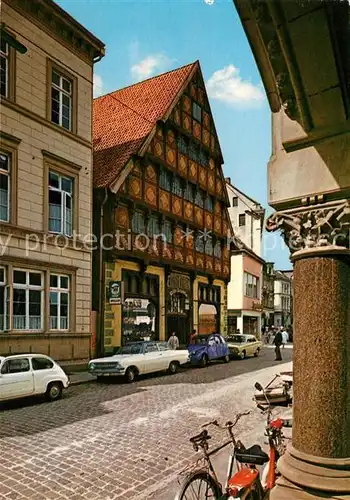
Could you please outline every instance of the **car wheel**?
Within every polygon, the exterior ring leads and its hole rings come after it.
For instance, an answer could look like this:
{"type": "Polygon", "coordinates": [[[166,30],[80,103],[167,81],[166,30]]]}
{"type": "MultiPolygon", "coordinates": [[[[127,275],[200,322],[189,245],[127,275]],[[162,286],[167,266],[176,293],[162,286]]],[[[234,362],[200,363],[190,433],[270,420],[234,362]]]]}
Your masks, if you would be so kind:
{"type": "Polygon", "coordinates": [[[225,363],[231,362],[230,361],[230,356],[229,355],[225,355],[223,359],[225,363]]]}
{"type": "Polygon", "coordinates": [[[178,368],[178,362],[174,361],[172,361],[169,366],[168,370],[170,374],[175,374],[177,372],[178,368]]]}
{"type": "Polygon", "coordinates": [[[136,369],[135,369],[131,367],[127,369],[125,375],[126,380],[128,383],[132,383],[136,380],[137,376],[137,374],[136,369]]]}
{"type": "Polygon", "coordinates": [[[256,352],[254,354],[255,357],[258,357],[259,356],[260,348],[258,348],[256,352]]]}
{"type": "Polygon", "coordinates": [[[46,396],[49,401],[54,401],[60,399],[62,395],[62,386],[61,382],[53,382],[48,385],[46,393],[46,396]]]}
{"type": "Polygon", "coordinates": [[[208,363],[208,359],[207,355],[203,355],[200,361],[199,365],[202,367],[203,367],[207,366],[208,363]]]}
{"type": "Polygon", "coordinates": [[[240,359],[243,360],[246,358],[246,352],[247,351],[243,350],[240,355],[240,359]]]}

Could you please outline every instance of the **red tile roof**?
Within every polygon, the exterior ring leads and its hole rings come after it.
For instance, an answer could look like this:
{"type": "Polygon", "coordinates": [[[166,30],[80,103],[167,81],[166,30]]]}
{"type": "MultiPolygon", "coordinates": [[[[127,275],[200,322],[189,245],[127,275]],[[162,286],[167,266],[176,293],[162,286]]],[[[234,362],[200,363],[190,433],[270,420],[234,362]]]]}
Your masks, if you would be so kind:
{"type": "Polygon", "coordinates": [[[178,95],[190,75],[199,62],[196,62],[174,70],[100,97],[94,100],[93,109],[93,131],[94,153],[93,177],[94,187],[100,188],[110,186],[117,178],[132,155],[137,153],[158,121],[164,117],[169,109],[177,100],[178,95]]]}

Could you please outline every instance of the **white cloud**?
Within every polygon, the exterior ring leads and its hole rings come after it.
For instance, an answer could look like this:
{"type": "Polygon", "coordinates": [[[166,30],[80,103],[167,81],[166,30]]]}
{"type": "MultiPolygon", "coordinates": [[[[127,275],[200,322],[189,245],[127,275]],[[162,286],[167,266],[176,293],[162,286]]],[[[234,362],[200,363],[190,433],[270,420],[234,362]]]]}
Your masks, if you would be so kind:
{"type": "Polygon", "coordinates": [[[171,60],[165,55],[160,53],[158,54],[150,55],[145,58],[139,62],[131,66],[131,74],[134,80],[139,81],[146,79],[152,76],[157,73],[160,73],[167,70],[171,64],[171,60]]]}
{"type": "Polygon", "coordinates": [[[208,5],[213,5],[215,1],[216,0],[204,0],[204,2],[208,5]]]}
{"type": "Polygon", "coordinates": [[[95,98],[101,96],[103,93],[103,81],[100,75],[94,74],[93,79],[93,97],[95,98]]]}
{"type": "Polygon", "coordinates": [[[261,103],[265,99],[265,95],[261,85],[253,85],[250,81],[241,79],[240,70],[233,65],[229,65],[213,73],[206,83],[207,92],[210,97],[231,105],[239,107],[253,107],[261,103]]]}

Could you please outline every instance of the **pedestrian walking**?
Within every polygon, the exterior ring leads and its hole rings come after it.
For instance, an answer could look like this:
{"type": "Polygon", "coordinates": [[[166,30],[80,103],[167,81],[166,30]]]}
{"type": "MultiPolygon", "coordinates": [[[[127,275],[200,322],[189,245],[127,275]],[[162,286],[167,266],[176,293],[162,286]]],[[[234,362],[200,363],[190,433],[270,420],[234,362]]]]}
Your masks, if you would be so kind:
{"type": "Polygon", "coordinates": [[[289,335],[285,328],[282,328],[282,333],[281,331],[282,337],[282,348],[285,348],[286,343],[287,344],[289,337],[289,335]]]}
{"type": "Polygon", "coordinates": [[[276,334],[273,342],[275,346],[276,361],[280,361],[282,360],[281,349],[280,350],[282,343],[282,335],[281,331],[278,331],[276,334]]]}
{"type": "Polygon", "coordinates": [[[195,344],[195,339],[197,335],[197,333],[195,329],[193,329],[189,337],[189,344],[195,344]]]}
{"type": "Polygon", "coordinates": [[[168,341],[168,345],[170,349],[175,350],[179,347],[179,341],[178,337],[177,337],[175,332],[173,332],[168,341]]]}

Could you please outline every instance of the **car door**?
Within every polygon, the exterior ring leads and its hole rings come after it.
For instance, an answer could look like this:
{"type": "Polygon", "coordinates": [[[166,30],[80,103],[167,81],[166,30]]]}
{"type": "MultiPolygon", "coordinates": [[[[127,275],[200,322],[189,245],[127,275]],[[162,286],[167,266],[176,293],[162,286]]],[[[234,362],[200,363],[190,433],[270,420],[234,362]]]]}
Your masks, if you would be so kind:
{"type": "Polygon", "coordinates": [[[176,354],[177,352],[176,350],[170,349],[169,348],[167,343],[165,342],[161,342],[157,343],[160,354],[160,358],[162,367],[161,369],[163,370],[167,370],[172,360],[177,358],[176,354]]]}
{"type": "Polygon", "coordinates": [[[36,356],[31,359],[32,368],[33,372],[34,386],[34,390],[36,394],[42,394],[46,392],[47,385],[52,381],[54,364],[50,359],[40,356],[36,356]]]}
{"type": "Polygon", "coordinates": [[[256,346],[255,342],[256,342],[254,337],[248,337],[247,342],[248,340],[247,354],[250,356],[254,355],[256,346]]]}
{"type": "Polygon", "coordinates": [[[218,357],[217,352],[217,345],[214,334],[208,337],[207,344],[207,350],[209,359],[214,359],[218,357]]]}
{"type": "Polygon", "coordinates": [[[0,379],[0,400],[28,396],[34,393],[34,386],[33,373],[30,364],[29,359],[25,357],[21,357],[19,358],[13,358],[5,360],[1,368],[0,379]]]}
{"type": "Polygon", "coordinates": [[[149,373],[159,371],[163,369],[163,365],[164,361],[161,355],[162,354],[158,349],[156,342],[147,342],[144,349],[145,365],[145,373],[149,373]]]}

